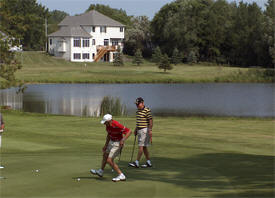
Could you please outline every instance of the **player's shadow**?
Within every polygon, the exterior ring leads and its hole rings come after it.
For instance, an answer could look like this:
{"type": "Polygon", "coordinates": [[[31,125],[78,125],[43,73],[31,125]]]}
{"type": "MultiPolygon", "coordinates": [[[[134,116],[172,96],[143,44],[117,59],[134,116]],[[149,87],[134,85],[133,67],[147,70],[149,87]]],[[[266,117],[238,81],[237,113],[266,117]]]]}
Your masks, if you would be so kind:
{"type": "MultiPolygon", "coordinates": [[[[222,197],[234,197],[238,191],[240,197],[248,197],[252,196],[267,197],[274,197],[274,163],[275,157],[273,156],[254,155],[234,153],[210,153],[206,154],[197,155],[187,158],[169,158],[157,157],[153,158],[154,166],[153,168],[147,168],[143,169],[132,168],[127,166],[127,162],[120,162],[120,167],[127,174],[128,181],[141,180],[147,180],[152,181],[165,182],[193,189],[197,189],[206,188],[213,192],[217,192],[221,193],[224,190],[235,189],[234,193],[224,193],[222,197]]],[[[221,194],[216,194],[219,198],[221,194]]]]}

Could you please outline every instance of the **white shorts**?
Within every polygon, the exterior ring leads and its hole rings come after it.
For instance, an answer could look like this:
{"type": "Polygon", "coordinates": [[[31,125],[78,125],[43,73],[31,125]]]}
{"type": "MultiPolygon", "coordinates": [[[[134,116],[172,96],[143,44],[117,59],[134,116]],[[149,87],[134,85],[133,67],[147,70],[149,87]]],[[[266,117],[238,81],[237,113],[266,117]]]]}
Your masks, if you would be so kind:
{"type": "Polygon", "coordinates": [[[138,141],[138,145],[141,146],[150,146],[150,139],[149,132],[148,128],[143,128],[138,130],[137,129],[138,141]]]}
{"type": "Polygon", "coordinates": [[[114,141],[110,140],[107,148],[106,153],[109,153],[108,157],[113,159],[119,155],[120,151],[120,142],[118,141],[114,141]]]}

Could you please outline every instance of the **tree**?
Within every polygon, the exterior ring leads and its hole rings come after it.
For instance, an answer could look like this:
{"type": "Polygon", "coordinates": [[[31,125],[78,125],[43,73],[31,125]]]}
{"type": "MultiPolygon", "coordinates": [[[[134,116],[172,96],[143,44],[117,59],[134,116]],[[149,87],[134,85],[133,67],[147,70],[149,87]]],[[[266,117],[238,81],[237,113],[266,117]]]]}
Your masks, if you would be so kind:
{"type": "Polygon", "coordinates": [[[35,1],[37,0],[1,0],[0,3],[1,28],[3,30],[9,35],[16,38],[20,39],[23,46],[23,49],[28,50],[40,50],[44,48],[46,39],[45,34],[45,26],[44,28],[45,21],[46,16],[47,18],[48,11],[45,7],[35,1]]]}
{"type": "Polygon", "coordinates": [[[144,57],[151,57],[152,51],[151,33],[150,28],[150,22],[148,17],[144,16],[139,16],[137,17],[132,17],[131,20],[131,24],[127,29],[126,27],[125,38],[124,53],[131,55],[135,55],[134,54],[137,48],[141,50],[144,57]]]}
{"type": "Polygon", "coordinates": [[[165,73],[166,71],[167,70],[171,70],[173,68],[170,63],[169,58],[167,54],[164,54],[161,58],[160,62],[158,63],[158,67],[159,69],[163,69],[165,73]]]}
{"type": "Polygon", "coordinates": [[[271,67],[275,68],[275,20],[274,22],[275,14],[275,0],[268,0],[267,4],[266,5],[266,9],[264,13],[265,18],[264,29],[265,27],[264,34],[265,40],[268,46],[269,50],[270,59],[269,59],[267,64],[270,68],[271,67]]]}
{"type": "Polygon", "coordinates": [[[175,48],[172,55],[171,63],[175,65],[179,64],[182,60],[181,54],[180,54],[178,49],[176,48],[175,48]]]}
{"type": "Polygon", "coordinates": [[[118,48],[117,51],[118,52],[114,54],[115,57],[113,63],[114,66],[123,66],[124,64],[122,53],[120,48],[118,48]]]}
{"type": "Polygon", "coordinates": [[[162,55],[162,53],[160,47],[158,47],[160,46],[156,47],[152,55],[152,58],[153,62],[158,63],[160,62],[162,55]]]}
{"type": "Polygon", "coordinates": [[[127,15],[126,11],[122,9],[117,9],[111,8],[111,7],[107,5],[97,4],[91,4],[87,10],[85,11],[88,12],[92,10],[95,10],[103,14],[104,15],[109,17],[127,26],[128,27],[132,24],[131,21],[131,17],[127,15]]]}
{"type": "Polygon", "coordinates": [[[268,55],[268,48],[265,44],[263,34],[263,24],[264,24],[262,11],[257,5],[256,3],[250,4],[240,2],[239,6],[235,8],[235,13],[234,11],[231,32],[231,38],[230,42],[228,46],[228,54],[231,64],[245,66],[265,66],[265,60],[268,55]]]}
{"type": "Polygon", "coordinates": [[[198,0],[190,1],[182,0],[178,0],[173,2],[162,7],[158,13],[154,17],[151,24],[152,34],[152,40],[155,45],[159,45],[161,48],[163,53],[168,53],[166,54],[172,55],[174,47],[175,48],[182,52],[187,52],[191,49],[203,45],[203,41],[200,36],[203,31],[202,27],[204,27],[206,22],[206,17],[209,8],[213,2],[212,0],[198,0]]]}
{"type": "Polygon", "coordinates": [[[187,58],[187,62],[192,65],[192,64],[197,62],[197,58],[196,54],[194,50],[191,50],[188,55],[187,58]]]}
{"type": "Polygon", "coordinates": [[[48,21],[48,32],[49,34],[54,32],[58,30],[59,29],[58,25],[67,15],[68,17],[68,13],[62,11],[56,10],[52,10],[54,11],[49,12],[48,21]]]}
{"type": "Polygon", "coordinates": [[[22,82],[16,79],[15,76],[15,72],[20,69],[22,67],[20,63],[16,60],[14,52],[10,51],[10,47],[12,46],[12,39],[10,39],[1,35],[0,38],[0,80],[1,84],[0,85],[0,89],[4,89],[12,87],[22,86],[22,82]]]}
{"type": "Polygon", "coordinates": [[[143,60],[141,59],[143,59],[141,50],[139,49],[137,49],[137,50],[134,57],[133,62],[133,63],[138,65],[138,66],[143,63],[143,60]]]}
{"type": "Polygon", "coordinates": [[[260,7],[255,3],[248,4],[241,1],[238,5],[235,3],[229,3],[225,0],[176,0],[171,3],[164,5],[154,17],[151,24],[152,36],[152,41],[155,46],[160,46],[163,52],[173,57],[173,50],[176,48],[190,58],[189,54],[193,56],[191,51],[194,51],[197,61],[207,61],[221,63],[226,63],[243,66],[260,66],[265,67],[272,64],[271,56],[275,57],[274,52],[274,25],[274,0],[268,0],[267,7],[265,12],[266,18],[260,7]]]}

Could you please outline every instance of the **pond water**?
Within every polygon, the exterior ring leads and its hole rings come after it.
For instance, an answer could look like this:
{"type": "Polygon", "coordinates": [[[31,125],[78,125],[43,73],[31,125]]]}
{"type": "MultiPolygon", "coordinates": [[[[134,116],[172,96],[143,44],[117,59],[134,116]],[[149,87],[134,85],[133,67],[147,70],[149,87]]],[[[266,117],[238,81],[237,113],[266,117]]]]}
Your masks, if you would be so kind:
{"type": "Polygon", "coordinates": [[[14,109],[21,110],[28,112],[35,112],[53,114],[87,116],[99,116],[100,104],[104,96],[118,97],[126,107],[128,115],[135,115],[135,107],[134,102],[137,97],[143,97],[145,101],[145,105],[150,107],[154,115],[172,116],[195,115],[229,116],[274,117],[275,106],[274,105],[274,84],[265,83],[259,84],[248,83],[244,84],[236,83],[203,83],[187,84],[182,84],[49,84],[29,85],[24,93],[16,94],[16,89],[14,88],[4,90],[0,90],[0,106],[6,105],[10,106],[14,109]]]}

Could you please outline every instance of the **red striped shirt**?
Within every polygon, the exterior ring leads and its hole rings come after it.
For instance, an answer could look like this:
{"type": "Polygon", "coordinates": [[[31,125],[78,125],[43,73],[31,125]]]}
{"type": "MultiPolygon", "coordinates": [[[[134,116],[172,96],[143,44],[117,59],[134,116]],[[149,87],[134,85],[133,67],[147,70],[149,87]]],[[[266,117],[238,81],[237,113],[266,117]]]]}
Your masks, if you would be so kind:
{"type": "Polygon", "coordinates": [[[119,141],[123,138],[123,134],[127,134],[130,130],[118,122],[114,120],[112,120],[112,122],[111,126],[106,126],[106,130],[112,141],[119,141]]]}

